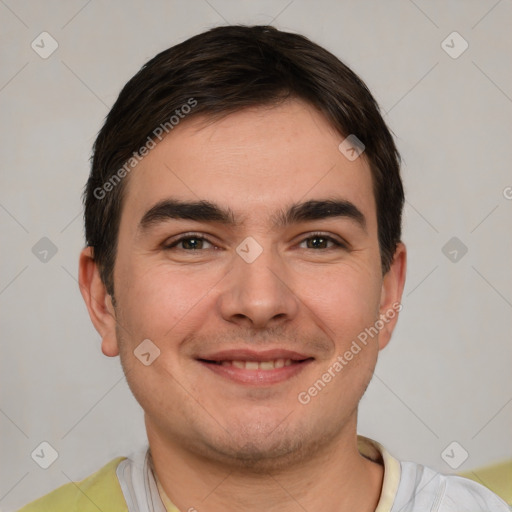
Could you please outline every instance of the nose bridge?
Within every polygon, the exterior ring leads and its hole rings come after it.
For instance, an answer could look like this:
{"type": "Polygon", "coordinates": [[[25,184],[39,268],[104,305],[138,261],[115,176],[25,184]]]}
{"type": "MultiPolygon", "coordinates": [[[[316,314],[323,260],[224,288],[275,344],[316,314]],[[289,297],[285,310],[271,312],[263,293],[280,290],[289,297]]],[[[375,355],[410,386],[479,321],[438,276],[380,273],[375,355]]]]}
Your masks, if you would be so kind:
{"type": "Polygon", "coordinates": [[[290,289],[288,283],[286,267],[269,239],[264,240],[260,237],[258,243],[254,238],[248,237],[237,248],[237,253],[234,257],[232,272],[230,272],[229,283],[221,301],[222,316],[230,321],[244,319],[245,322],[249,321],[256,326],[263,326],[276,317],[284,318],[293,316],[297,309],[296,299],[290,289]]]}
{"type": "Polygon", "coordinates": [[[251,246],[250,242],[240,246],[237,251],[241,261],[235,260],[235,269],[246,284],[247,291],[256,291],[260,288],[265,294],[269,287],[278,287],[282,286],[281,279],[279,273],[283,274],[282,264],[279,260],[279,256],[270,241],[266,241],[264,248],[262,245],[260,250],[251,246]],[[239,254],[248,249],[247,258],[239,254]]]}

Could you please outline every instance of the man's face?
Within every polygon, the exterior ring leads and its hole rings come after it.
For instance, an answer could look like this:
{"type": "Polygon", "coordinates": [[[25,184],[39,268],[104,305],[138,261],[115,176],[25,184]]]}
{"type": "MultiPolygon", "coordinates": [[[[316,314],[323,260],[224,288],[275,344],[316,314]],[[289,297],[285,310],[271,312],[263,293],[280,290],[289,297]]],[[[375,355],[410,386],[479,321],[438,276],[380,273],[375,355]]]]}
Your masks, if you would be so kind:
{"type": "Polygon", "coordinates": [[[343,356],[364,329],[373,325],[396,298],[395,285],[383,281],[377,233],[376,209],[369,166],[362,156],[351,162],[338,149],[342,138],[315,109],[299,101],[289,101],[275,108],[264,107],[237,112],[213,123],[200,118],[187,119],[143,159],[129,176],[124,198],[114,275],[117,325],[103,329],[103,352],[114,355],[119,351],[129,385],[146,414],[148,434],[220,460],[244,460],[246,465],[277,456],[301,457],[355,429],[357,405],[372,376],[379,348],[389,340],[389,328],[372,338],[336,372],[338,356],[343,356]],[[189,208],[190,218],[177,218],[168,201],[192,202],[205,201],[232,215],[233,224],[205,209],[189,208]],[[161,354],[147,367],[133,354],[140,343],[149,338],[161,354]],[[342,201],[334,216],[314,203],[302,211],[299,206],[308,201],[342,201]],[[316,393],[306,393],[331,368],[331,379],[316,393]],[[302,215],[284,215],[293,204],[302,215]]]}

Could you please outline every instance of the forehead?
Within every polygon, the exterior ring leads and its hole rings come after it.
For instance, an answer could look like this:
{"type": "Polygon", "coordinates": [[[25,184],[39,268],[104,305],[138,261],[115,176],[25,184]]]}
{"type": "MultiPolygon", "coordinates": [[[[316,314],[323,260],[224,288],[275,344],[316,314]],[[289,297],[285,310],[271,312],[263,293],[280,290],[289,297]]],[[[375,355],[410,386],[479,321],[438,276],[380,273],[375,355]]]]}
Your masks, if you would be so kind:
{"type": "Polygon", "coordinates": [[[217,121],[198,116],[183,120],[177,127],[143,158],[131,173],[126,184],[122,221],[136,222],[152,206],[171,197],[183,200],[207,200],[217,204],[227,205],[234,214],[238,223],[267,223],[276,218],[271,212],[282,211],[283,205],[335,196],[352,202],[364,213],[371,226],[375,211],[371,173],[364,156],[350,162],[338,148],[344,137],[338,133],[316,109],[300,100],[290,100],[278,106],[247,109],[230,114],[217,121]]]}

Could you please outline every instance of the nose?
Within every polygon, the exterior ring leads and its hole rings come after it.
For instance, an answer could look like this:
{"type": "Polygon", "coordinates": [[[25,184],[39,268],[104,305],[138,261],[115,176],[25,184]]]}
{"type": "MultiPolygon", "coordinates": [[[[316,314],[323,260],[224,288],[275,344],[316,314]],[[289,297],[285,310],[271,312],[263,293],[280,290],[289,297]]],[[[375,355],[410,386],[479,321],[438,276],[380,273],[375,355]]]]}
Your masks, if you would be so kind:
{"type": "Polygon", "coordinates": [[[270,248],[263,248],[262,252],[254,261],[246,260],[237,254],[235,255],[232,269],[225,278],[223,290],[219,297],[219,306],[222,317],[227,321],[238,324],[242,327],[255,329],[270,328],[286,322],[294,318],[299,310],[299,300],[294,289],[294,283],[293,276],[278,254],[270,248]]]}

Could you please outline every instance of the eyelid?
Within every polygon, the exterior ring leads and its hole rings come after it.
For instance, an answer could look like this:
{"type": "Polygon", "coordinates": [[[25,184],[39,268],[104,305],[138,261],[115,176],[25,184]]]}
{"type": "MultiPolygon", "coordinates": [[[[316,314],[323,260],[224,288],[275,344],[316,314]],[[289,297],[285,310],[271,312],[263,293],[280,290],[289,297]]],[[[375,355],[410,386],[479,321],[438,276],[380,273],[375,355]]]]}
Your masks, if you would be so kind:
{"type": "MultiPolygon", "coordinates": [[[[205,241],[215,246],[215,243],[203,234],[194,232],[188,232],[176,236],[178,237],[170,240],[166,239],[161,246],[165,249],[173,248],[181,242],[190,238],[194,238],[205,241]]],[[[188,251],[191,252],[193,251],[188,251]]]]}

